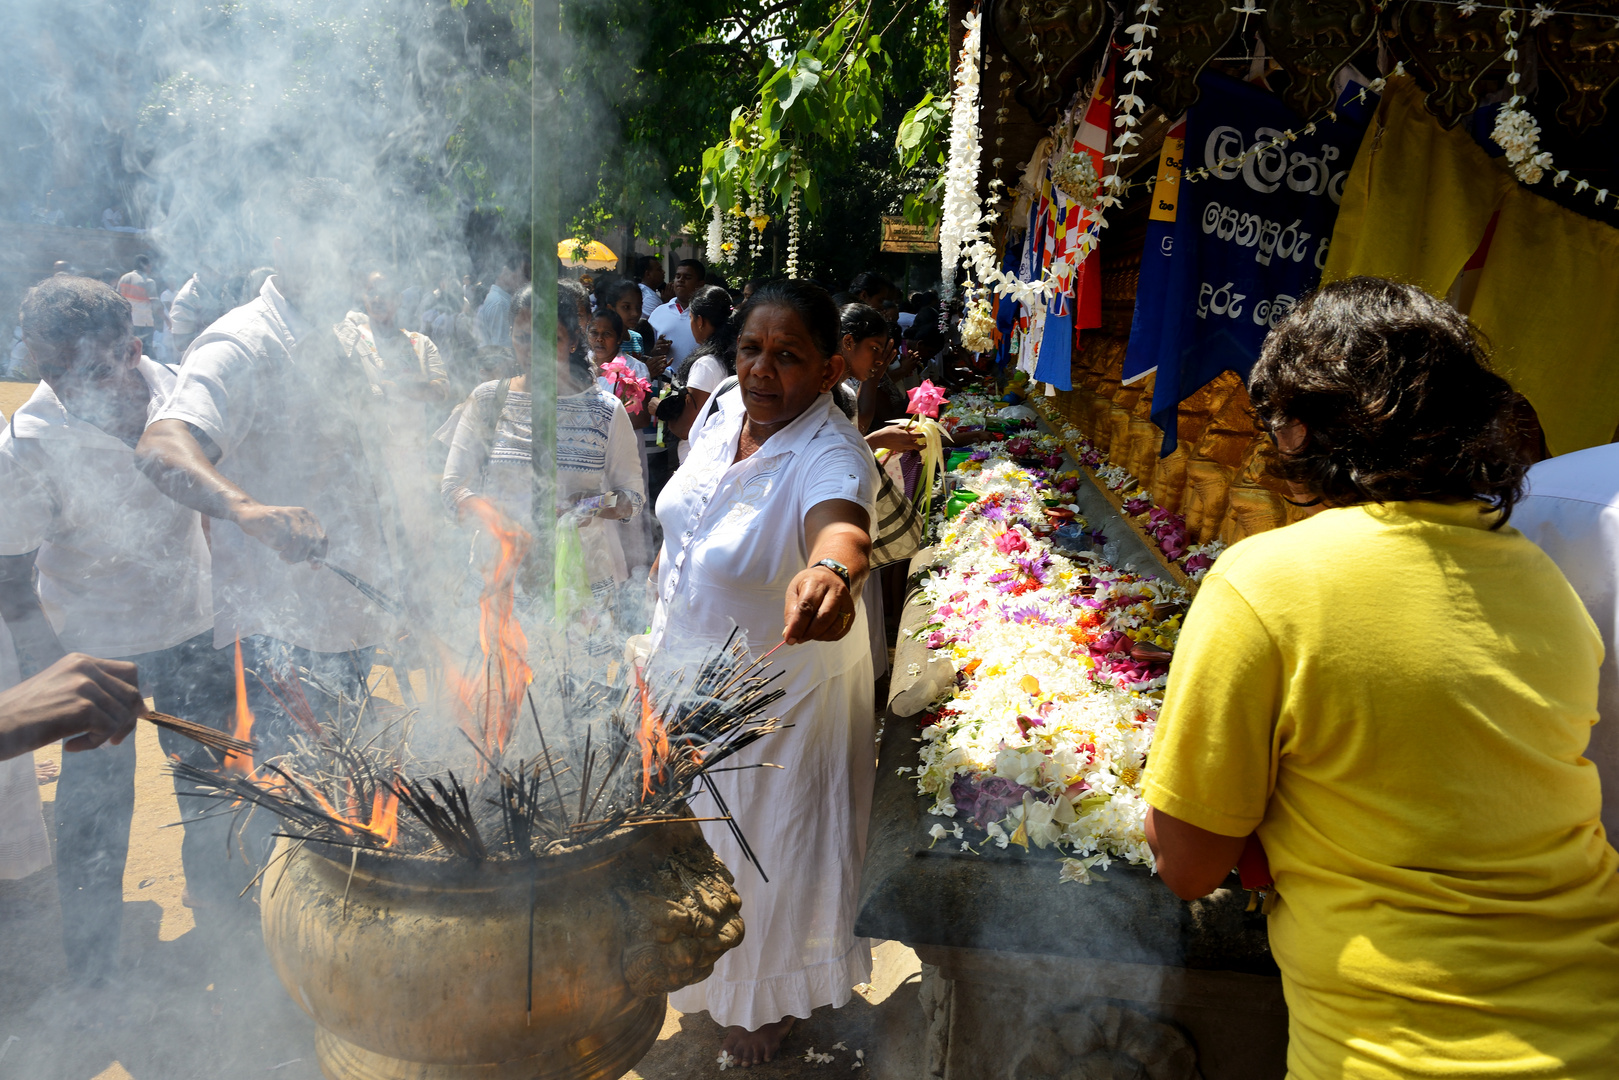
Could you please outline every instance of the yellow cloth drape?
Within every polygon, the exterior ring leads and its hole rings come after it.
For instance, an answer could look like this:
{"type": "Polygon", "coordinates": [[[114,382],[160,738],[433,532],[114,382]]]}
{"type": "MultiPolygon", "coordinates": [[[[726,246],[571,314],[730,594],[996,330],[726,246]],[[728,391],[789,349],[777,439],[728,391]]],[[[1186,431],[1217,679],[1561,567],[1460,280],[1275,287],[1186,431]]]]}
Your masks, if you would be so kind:
{"type": "Polygon", "coordinates": [[[1464,129],[1446,130],[1424,110],[1422,92],[1410,78],[1391,78],[1347,179],[1322,279],[1323,283],[1359,275],[1382,277],[1413,284],[1438,297],[1444,297],[1483,237],[1490,218],[1516,181],[1499,161],[1490,158],[1464,129]]]}
{"type": "Polygon", "coordinates": [[[1572,212],[1517,186],[1506,197],[1469,315],[1491,343],[1495,366],[1535,406],[1551,453],[1562,454],[1612,441],[1619,422],[1619,230],[1572,212]]]}
{"type": "Polygon", "coordinates": [[[1619,422],[1619,231],[1565,209],[1522,188],[1502,159],[1490,158],[1463,128],[1446,131],[1423,107],[1421,90],[1408,78],[1391,79],[1348,177],[1322,281],[1367,274],[1415,284],[1436,296],[1445,297],[1498,211],[1499,219],[1468,315],[1489,339],[1497,367],[1535,407],[1552,453],[1563,453],[1610,441],[1619,422]]]}

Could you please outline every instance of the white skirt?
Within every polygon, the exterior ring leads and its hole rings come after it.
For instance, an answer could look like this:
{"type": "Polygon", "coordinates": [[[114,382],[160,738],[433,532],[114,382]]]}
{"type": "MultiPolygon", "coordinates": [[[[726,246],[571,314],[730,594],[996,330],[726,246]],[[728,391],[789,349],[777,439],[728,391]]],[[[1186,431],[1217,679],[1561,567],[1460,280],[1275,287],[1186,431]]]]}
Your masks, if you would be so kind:
{"type": "MultiPolygon", "coordinates": [[[[743,943],[720,958],[710,978],[670,995],[670,1005],[684,1013],[706,1010],[717,1023],[752,1030],[789,1016],[807,1019],[816,1007],[846,1005],[855,985],[870,980],[870,942],[853,934],[875,777],[873,674],[867,658],[844,674],[818,685],[780,714],[791,728],[761,739],[725,764],[776,763],[784,768],[722,772],[712,778],[769,880],[762,879],[724,822],[703,822],[704,836],[735,877],[745,929],[743,943]]],[[[718,814],[714,801],[699,791],[690,804],[698,817],[718,814]]]]}

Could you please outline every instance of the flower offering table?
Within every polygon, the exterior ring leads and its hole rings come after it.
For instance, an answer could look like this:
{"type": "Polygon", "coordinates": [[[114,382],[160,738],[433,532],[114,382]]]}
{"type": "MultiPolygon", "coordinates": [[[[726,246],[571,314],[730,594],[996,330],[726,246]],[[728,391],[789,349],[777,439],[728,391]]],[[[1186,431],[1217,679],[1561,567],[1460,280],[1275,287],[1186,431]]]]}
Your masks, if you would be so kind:
{"type": "MultiPolygon", "coordinates": [[[[1041,430],[956,461],[934,544],[914,558],[885,722],[857,933],[907,943],[925,963],[921,994],[929,1025],[926,1077],[954,1079],[1145,1076],[1158,1080],[1259,1080],[1284,1077],[1287,1017],[1262,918],[1236,877],[1204,901],[1183,903],[1153,876],[1141,824],[1140,775],[1187,592],[1159,549],[1049,431],[1041,430]]],[[[975,401],[961,394],[951,411],[969,413],[975,401]]]]}

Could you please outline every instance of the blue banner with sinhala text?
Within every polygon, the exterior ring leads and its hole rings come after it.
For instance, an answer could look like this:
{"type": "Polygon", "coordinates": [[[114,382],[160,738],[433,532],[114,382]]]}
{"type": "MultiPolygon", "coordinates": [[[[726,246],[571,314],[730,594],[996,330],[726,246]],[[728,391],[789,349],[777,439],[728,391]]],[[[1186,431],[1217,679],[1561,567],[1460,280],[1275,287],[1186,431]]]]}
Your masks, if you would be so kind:
{"type": "Polygon", "coordinates": [[[1337,120],[1318,120],[1312,133],[1302,133],[1305,123],[1270,92],[1213,72],[1200,76],[1201,97],[1188,113],[1183,174],[1206,167],[1209,177],[1180,185],[1172,234],[1166,255],[1144,261],[1133,331],[1151,329],[1153,333],[1132,333],[1126,371],[1157,370],[1151,417],[1164,431],[1163,454],[1176,448],[1176,406],[1227,369],[1248,378],[1266,335],[1319,280],[1345,182],[1376,99],[1356,103],[1359,87],[1348,86],[1338,101],[1337,120]],[[1267,144],[1289,130],[1300,132],[1295,140],[1245,156],[1257,144],[1267,144]]]}

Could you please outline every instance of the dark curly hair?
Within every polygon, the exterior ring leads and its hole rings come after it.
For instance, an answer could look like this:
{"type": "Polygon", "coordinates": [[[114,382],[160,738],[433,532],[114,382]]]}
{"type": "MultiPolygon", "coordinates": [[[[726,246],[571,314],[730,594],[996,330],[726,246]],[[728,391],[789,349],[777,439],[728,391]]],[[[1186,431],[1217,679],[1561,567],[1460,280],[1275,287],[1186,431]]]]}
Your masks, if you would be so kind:
{"type": "Polygon", "coordinates": [[[1507,381],[1489,369],[1484,344],[1462,314],[1414,286],[1367,276],[1327,284],[1301,302],[1267,338],[1248,385],[1253,408],[1262,426],[1273,434],[1294,420],[1303,424],[1308,436],[1299,451],[1271,455],[1271,473],[1307,488],[1318,502],[1332,505],[1413,500],[1480,500],[1500,512],[1492,527],[1504,525],[1522,494],[1527,463],[1521,453],[1517,398],[1507,381]]]}

